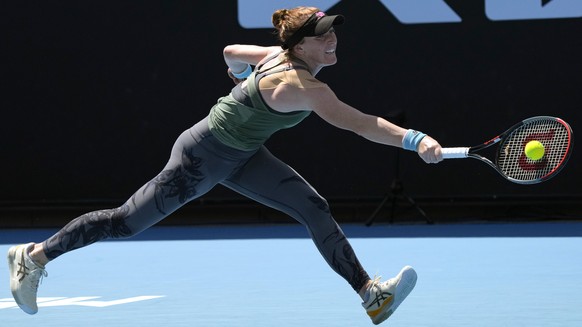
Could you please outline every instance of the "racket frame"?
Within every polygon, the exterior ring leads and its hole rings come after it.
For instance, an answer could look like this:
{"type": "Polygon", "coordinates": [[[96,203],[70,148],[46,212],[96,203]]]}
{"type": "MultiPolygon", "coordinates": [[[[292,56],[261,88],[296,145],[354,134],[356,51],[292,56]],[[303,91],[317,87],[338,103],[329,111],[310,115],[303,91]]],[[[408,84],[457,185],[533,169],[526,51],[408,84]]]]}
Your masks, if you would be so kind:
{"type": "MultiPolygon", "coordinates": [[[[452,147],[442,148],[443,159],[473,158],[481,161],[489,165],[505,178],[510,181],[519,184],[536,184],[548,180],[554,176],[564,167],[572,152],[573,144],[573,132],[569,124],[560,118],[548,116],[537,116],[522,120],[511,127],[504,132],[484,143],[470,147],[452,147]],[[503,172],[496,163],[489,159],[476,153],[477,152],[492,146],[502,141],[522,126],[537,120],[554,120],[562,124],[568,132],[569,136],[569,144],[566,152],[559,164],[547,174],[539,178],[531,180],[523,180],[510,177],[503,172]]],[[[496,151],[496,162],[499,155],[499,151],[496,151]]]]}

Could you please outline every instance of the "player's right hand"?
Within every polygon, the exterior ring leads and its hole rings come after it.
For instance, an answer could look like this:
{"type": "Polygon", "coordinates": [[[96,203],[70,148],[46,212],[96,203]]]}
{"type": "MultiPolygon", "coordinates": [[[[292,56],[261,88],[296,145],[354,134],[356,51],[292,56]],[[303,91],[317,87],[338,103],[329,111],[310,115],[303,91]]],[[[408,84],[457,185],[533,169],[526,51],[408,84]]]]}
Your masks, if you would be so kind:
{"type": "Polygon", "coordinates": [[[419,156],[427,163],[437,163],[443,160],[441,149],[442,150],[441,145],[435,140],[431,137],[427,135],[423,138],[418,147],[417,151],[419,156]]]}

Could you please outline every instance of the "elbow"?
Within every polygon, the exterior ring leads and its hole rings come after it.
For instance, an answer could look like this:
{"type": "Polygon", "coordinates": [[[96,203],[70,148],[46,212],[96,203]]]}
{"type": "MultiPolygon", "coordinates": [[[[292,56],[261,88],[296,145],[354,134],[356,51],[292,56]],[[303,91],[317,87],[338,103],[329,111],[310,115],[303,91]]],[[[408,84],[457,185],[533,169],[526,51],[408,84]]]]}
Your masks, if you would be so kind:
{"type": "Polygon", "coordinates": [[[232,66],[240,66],[243,62],[240,57],[241,57],[241,46],[237,44],[233,44],[231,45],[227,45],[223,50],[223,54],[224,60],[229,67],[234,68],[238,68],[232,66]]]}
{"type": "Polygon", "coordinates": [[[223,52],[223,56],[227,59],[232,59],[241,56],[243,48],[245,46],[238,44],[232,44],[224,47],[223,52]]]}
{"type": "Polygon", "coordinates": [[[236,45],[227,45],[223,50],[223,55],[225,58],[229,58],[233,56],[236,52],[236,45]]]}

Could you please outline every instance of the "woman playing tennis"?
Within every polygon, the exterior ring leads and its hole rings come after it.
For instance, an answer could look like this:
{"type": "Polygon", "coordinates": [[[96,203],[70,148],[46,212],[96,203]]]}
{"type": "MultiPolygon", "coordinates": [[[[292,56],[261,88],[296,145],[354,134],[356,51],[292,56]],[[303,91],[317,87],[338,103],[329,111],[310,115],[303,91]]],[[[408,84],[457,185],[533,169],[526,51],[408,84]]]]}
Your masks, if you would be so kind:
{"type": "Polygon", "coordinates": [[[282,45],[270,47],[250,45],[228,45],[223,52],[228,74],[236,84],[229,95],[221,98],[211,109],[208,116],[180,135],[175,142],[168,162],[161,172],[142,187],[118,208],[99,210],[85,214],[73,220],[54,235],[41,243],[31,243],[12,247],[8,254],[12,293],[19,306],[27,313],[33,314],[38,311],[36,300],[39,279],[46,274],[45,265],[63,254],[107,238],[128,238],[157,223],[186,203],[203,195],[216,185],[221,184],[263,204],[288,214],[306,227],[317,248],[330,267],[346,280],[363,301],[362,305],[375,325],[388,318],[412,290],[416,282],[416,272],[407,265],[395,277],[383,282],[376,278],[371,279],[358,260],[349,242],[332,216],[327,201],[321,196],[294,170],[271,154],[263,144],[276,131],[296,125],[313,112],[335,127],[351,131],[371,141],[415,151],[426,163],[436,163],[442,160],[441,147],[434,139],[422,133],[397,126],[379,117],[366,114],[340,101],[331,89],[315,77],[322,68],[336,64],[337,39],[333,26],[343,24],[344,17],[340,15],[330,16],[313,7],[277,10],[271,18],[282,45]]]}

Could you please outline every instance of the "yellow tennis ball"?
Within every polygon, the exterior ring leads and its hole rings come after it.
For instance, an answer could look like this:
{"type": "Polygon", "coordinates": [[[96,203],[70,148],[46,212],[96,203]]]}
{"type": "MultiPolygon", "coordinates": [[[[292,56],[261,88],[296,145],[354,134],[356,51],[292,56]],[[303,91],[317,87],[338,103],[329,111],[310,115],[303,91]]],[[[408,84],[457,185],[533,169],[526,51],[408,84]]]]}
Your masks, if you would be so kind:
{"type": "Polygon", "coordinates": [[[540,160],[544,155],[545,153],[545,149],[542,143],[536,140],[532,140],[526,144],[525,149],[524,151],[527,158],[534,161],[540,160]]]}

